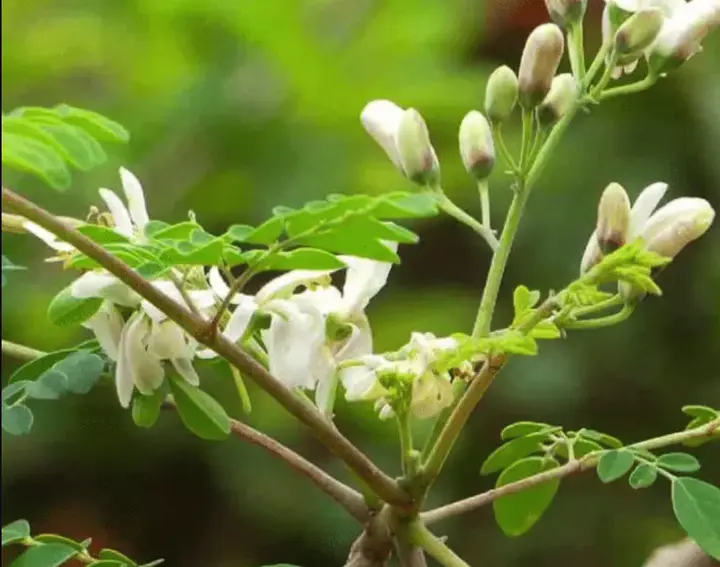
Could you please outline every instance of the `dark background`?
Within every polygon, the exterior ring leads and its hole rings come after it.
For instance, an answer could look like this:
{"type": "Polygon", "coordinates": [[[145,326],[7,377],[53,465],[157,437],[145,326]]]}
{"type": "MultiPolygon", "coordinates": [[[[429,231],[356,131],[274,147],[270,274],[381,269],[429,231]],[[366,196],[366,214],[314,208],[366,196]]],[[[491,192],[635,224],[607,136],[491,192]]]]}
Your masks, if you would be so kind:
{"type": "MultiPolygon", "coordinates": [[[[445,189],[459,204],[477,213],[476,193],[457,156],[457,128],[465,112],[480,107],[488,74],[501,63],[516,67],[527,32],[546,18],[541,0],[483,2],[467,0],[92,0],[9,0],[2,3],[2,82],[4,112],[21,105],[68,103],[106,113],[130,128],[130,146],[114,148],[107,166],[74,177],[75,187],[65,194],[54,193],[34,179],[3,174],[3,180],[59,214],[82,216],[91,204],[100,204],[97,187],[120,188],[116,168],[125,164],[143,180],[151,218],[180,222],[191,209],[210,232],[220,232],[233,223],[257,223],[277,204],[297,205],[332,192],[382,192],[410,188],[359,125],[359,112],[370,98],[387,98],[422,111],[441,160],[445,189]]],[[[121,549],[141,561],[163,556],[172,567],[242,567],[284,562],[313,567],[340,565],[359,527],[321,493],[260,450],[235,439],[220,443],[201,442],[183,429],[175,415],[165,415],[153,430],[138,430],[117,403],[110,382],[86,396],[35,403],[36,425],[28,438],[2,437],[2,522],[27,517],[36,531],[51,531],[121,549]]],[[[717,223],[704,238],[688,248],[659,279],[665,297],[645,301],[631,320],[620,326],[542,344],[540,357],[513,361],[475,413],[432,496],[431,505],[483,491],[494,482],[477,474],[503,426],[521,418],[608,431],[628,442],[683,428],[682,404],[720,402],[720,230],[717,223]]],[[[611,101],[576,120],[533,195],[506,274],[495,324],[509,320],[511,290],[521,282],[540,290],[559,288],[575,277],[602,189],[611,181],[622,182],[633,198],[651,181],[670,182],[669,196],[696,195],[720,205],[720,72],[720,34],[714,34],[703,53],[647,93],[611,101]]],[[[532,532],[517,540],[502,537],[489,507],[437,526],[460,555],[479,565],[636,566],[658,545],[680,538],[665,482],[635,493],[622,481],[606,487],[589,474],[565,481],[554,504],[532,532]]],[[[467,228],[444,216],[411,225],[423,238],[417,246],[400,249],[403,261],[369,311],[379,351],[399,347],[414,329],[443,334],[471,328],[489,260],[488,250],[467,228]]],[[[48,351],[88,337],[82,330],[52,327],[43,316],[50,297],[73,275],[41,260],[49,252],[36,240],[3,234],[3,253],[30,270],[12,273],[3,295],[3,337],[48,351]]],[[[253,388],[253,414],[244,417],[228,380],[205,369],[204,383],[234,415],[268,432],[348,481],[344,469],[277,405],[253,388]]],[[[392,474],[398,473],[394,424],[375,421],[369,404],[339,405],[339,427],[392,474]]],[[[494,225],[499,226],[510,198],[506,178],[498,171],[492,185],[494,225]]],[[[720,472],[717,446],[697,451],[705,465],[700,477],[717,482],[720,472]]],[[[597,49],[601,1],[592,2],[586,34],[589,49],[597,49]]],[[[517,146],[519,129],[515,122],[505,132],[509,145],[517,146]]],[[[2,357],[4,380],[17,363],[2,357]]]]}

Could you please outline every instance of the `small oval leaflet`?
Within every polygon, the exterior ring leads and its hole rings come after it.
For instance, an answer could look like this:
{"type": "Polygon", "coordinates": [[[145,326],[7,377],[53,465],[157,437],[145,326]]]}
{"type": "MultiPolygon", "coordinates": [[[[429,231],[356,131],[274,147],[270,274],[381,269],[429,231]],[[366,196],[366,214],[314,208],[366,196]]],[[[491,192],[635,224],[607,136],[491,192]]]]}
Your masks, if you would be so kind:
{"type": "Polygon", "coordinates": [[[634,463],[634,456],[630,451],[624,450],[613,450],[603,454],[598,463],[597,470],[598,476],[603,483],[608,483],[618,479],[625,475],[632,467],[634,463]]]}
{"type": "Polygon", "coordinates": [[[633,471],[628,480],[631,487],[635,489],[645,488],[650,486],[654,483],[658,475],[657,470],[654,466],[644,463],[637,466],[637,468],[633,471]]]}
{"type": "Polygon", "coordinates": [[[656,463],[659,467],[677,472],[695,472],[701,468],[700,462],[692,455],[685,453],[675,452],[673,453],[667,453],[659,456],[656,463]]]}
{"type": "Polygon", "coordinates": [[[673,480],[672,485],[672,497],[673,509],[677,520],[690,537],[706,552],[714,558],[720,560],[720,489],[706,482],[690,477],[680,477],[673,480]]]}

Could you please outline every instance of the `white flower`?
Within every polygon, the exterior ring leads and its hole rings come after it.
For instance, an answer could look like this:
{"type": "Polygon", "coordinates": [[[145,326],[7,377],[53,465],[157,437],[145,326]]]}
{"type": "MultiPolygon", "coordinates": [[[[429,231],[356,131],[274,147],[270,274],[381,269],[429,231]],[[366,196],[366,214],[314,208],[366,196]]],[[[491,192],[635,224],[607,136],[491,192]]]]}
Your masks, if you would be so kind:
{"type": "MultiPolygon", "coordinates": [[[[672,200],[659,209],[655,210],[668,189],[667,184],[658,182],[650,185],[644,189],[635,201],[630,211],[630,218],[626,234],[621,236],[622,241],[629,243],[640,237],[648,250],[673,259],[685,246],[705,233],[713,222],[715,213],[710,203],[701,198],[683,197],[672,200]]],[[[581,265],[581,273],[585,272],[602,259],[602,254],[598,243],[597,232],[594,232],[586,248],[581,265]]]]}
{"type": "Polygon", "coordinates": [[[114,192],[103,188],[99,189],[99,193],[111,213],[115,230],[127,238],[142,240],[142,231],[149,220],[142,187],[138,179],[128,170],[120,167],[120,173],[123,192],[127,201],[127,207],[114,192]]]}

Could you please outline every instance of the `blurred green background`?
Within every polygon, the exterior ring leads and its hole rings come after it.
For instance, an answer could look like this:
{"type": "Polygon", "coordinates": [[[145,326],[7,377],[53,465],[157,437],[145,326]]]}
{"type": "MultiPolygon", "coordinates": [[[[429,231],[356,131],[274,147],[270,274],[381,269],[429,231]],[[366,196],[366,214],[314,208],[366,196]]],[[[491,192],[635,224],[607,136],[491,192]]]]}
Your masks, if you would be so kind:
{"type": "MultiPolygon", "coordinates": [[[[3,181],[60,214],[83,216],[91,204],[99,205],[98,186],[120,189],[117,167],[124,164],[143,180],[151,217],[177,223],[192,210],[210,232],[219,232],[232,223],[259,223],[277,204],[296,205],[327,194],[411,189],[360,125],[358,115],[367,100],[384,97],[421,110],[442,163],[445,189],[459,204],[477,214],[477,197],[457,155],[457,127],[466,111],[481,107],[486,77],[500,63],[516,68],[526,33],[546,18],[542,1],[414,0],[7,0],[2,3],[2,111],[23,105],[71,104],[100,111],[124,124],[133,133],[130,146],[113,148],[107,166],[75,177],[73,190],[58,195],[33,179],[3,172],[3,181]]],[[[311,567],[340,566],[359,528],[321,492],[258,449],[235,439],[220,443],[203,442],[188,434],[175,415],[165,415],[153,430],[138,430],[117,403],[109,382],[87,396],[35,403],[36,425],[28,438],[2,437],[2,522],[27,517],[37,531],[51,531],[121,549],[141,561],[164,556],[171,567],[240,567],[285,562],[311,567]]],[[[494,480],[478,476],[480,464],[499,441],[501,427],[520,418],[604,430],[629,442],[684,427],[683,403],[720,403],[720,222],[689,248],[659,277],[666,296],[645,301],[629,323],[541,345],[540,357],[513,361],[475,413],[428,504],[439,504],[487,489],[494,480]]],[[[671,184],[670,196],[696,195],[720,207],[720,33],[714,34],[704,52],[646,94],[611,101],[576,120],[535,192],[509,264],[495,324],[509,320],[511,290],[521,282],[540,290],[561,287],[574,277],[593,222],[599,193],[611,181],[621,182],[634,198],[645,185],[661,179],[671,184]]],[[[532,532],[517,540],[502,536],[488,507],[436,527],[471,565],[639,566],[655,546],[683,537],[671,513],[668,485],[662,483],[635,493],[623,482],[604,487],[590,474],[565,481],[553,506],[532,532]]],[[[379,351],[399,347],[414,329],[442,334],[470,330],[489,260],[488,250],[467,228],[444,216],[413,224],[422,242],[400,250],[403,261],[369,311],[379,351]]],[[[50,297],[73,275],[41,261],[49,252],[37,240],[3,234],[3,253],[30,270],[12,273],[3,294],[3,337],[48,351],[88,337],[82,330],[52,327],[43,316],[50,297]]],[[[277,405],[253,388],[253,414],[244,417],[227,378],[204,368],[204,384],[224,402],[231,414],[272,434],[340,477],[351,480],[345,470],[277,405]]],[[[375,421],[370,406],[340,404],[338,426],[393,475],[399,473],[393,424],[375,421]]],[[[497,171],[492,186],[494,224],[499,227],[510,198],[506,177],[497,171]]],[[[698,449],[706,481],[720,478],[717,446],[698,449]]],[[[591,1],[586,37],[593,54],[598,45],[600,0],[591,1]]],[[[518,124],[505,130],[509,145],[518,145],[518,124]]],[[[2,357],[4,381],[17,362],[2,357]]]]}

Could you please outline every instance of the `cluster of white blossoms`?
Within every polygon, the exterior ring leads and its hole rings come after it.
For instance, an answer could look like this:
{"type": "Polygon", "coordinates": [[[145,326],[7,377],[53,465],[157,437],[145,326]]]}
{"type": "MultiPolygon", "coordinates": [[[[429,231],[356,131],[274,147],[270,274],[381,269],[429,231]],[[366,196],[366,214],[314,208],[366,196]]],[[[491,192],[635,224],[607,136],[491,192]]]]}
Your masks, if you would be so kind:
{"type": "MultiPolygon", "coordinates": [[[[365,310],[369,302],[386,284],[392,264],[349,256],[338,256],[347,268],[342,291],[331,284],[331,271],[296,270],[284,273],[267,283],[253,295],[237,293],[229,300],[231,310],[220,332],[232,342],[241,343],[255,330],[252,323],[256,315],[269,316],[269,324],[258,333],[266,353],[270,372],[287,387],[314,391],[318,408],[331,410],[339,381],[345,387],[347,400],[383,400],[381,415],[392,415],[387,387],[395,379],[410,385],[411,409],[416,416],[427,417],[436,414],[452,400],[449,374],[433,371],[433,363],[440,351],[449,345],[428,336],[414,335],[409,345],[399,352],[392,362],[373,354],[372,334],[365,310]]],[[[216,352],[202,346],[162,312],[110,273],[98,268],[85,272],[70,285],[70,294],[77,299],[101,298],[100,309],[83,324],[93,332],[106,355],[116,363],[115,380],[119,401],[124,408],[130,405],[134,389],[147,396],[163,385],[166,361],[190,384],[199,385],[199,377],[192,363],[195,358],[206,359],[216,357],[216,352]]],[[[112,191],[100,189],[100,195],[109,210],[108,225],[135,244],[142,244],[145,238],[143,230],[149,221],[142,187],[134,175],[123,167],[120,174],[127,205],[112,191]]],[[[182,293],[176,284],[183,275],[174,269],[175,280],[166,278],[151,281],[157,289],[187,308],[189,299],[195,312],[209,323],[231,291],[217,267],[211,267],[199,286],[196,281],[182,293]]],[[[67,258],[77,251],[35,223],[25,222],[25,228],[59,253],[51,260],[67,258]]],[[[394,252],[398,243],[384,242],[394,252]]]]}
{"type": "Polygon", "coordinates": [[[685,61],[701,50],[701,43],[710,31],[720,24],[720,0],[626,0],[605,0],[606,4],[603,14],[602,29],[604,41],[611,41],[616,33],[627,34],[622,39],[628,46],[624,61],[620,60],[621,65],[615,69],[614,77],[634,71],[640,58],[645,57],[651,69],[658,74],[668,71],[685,61]]]}

